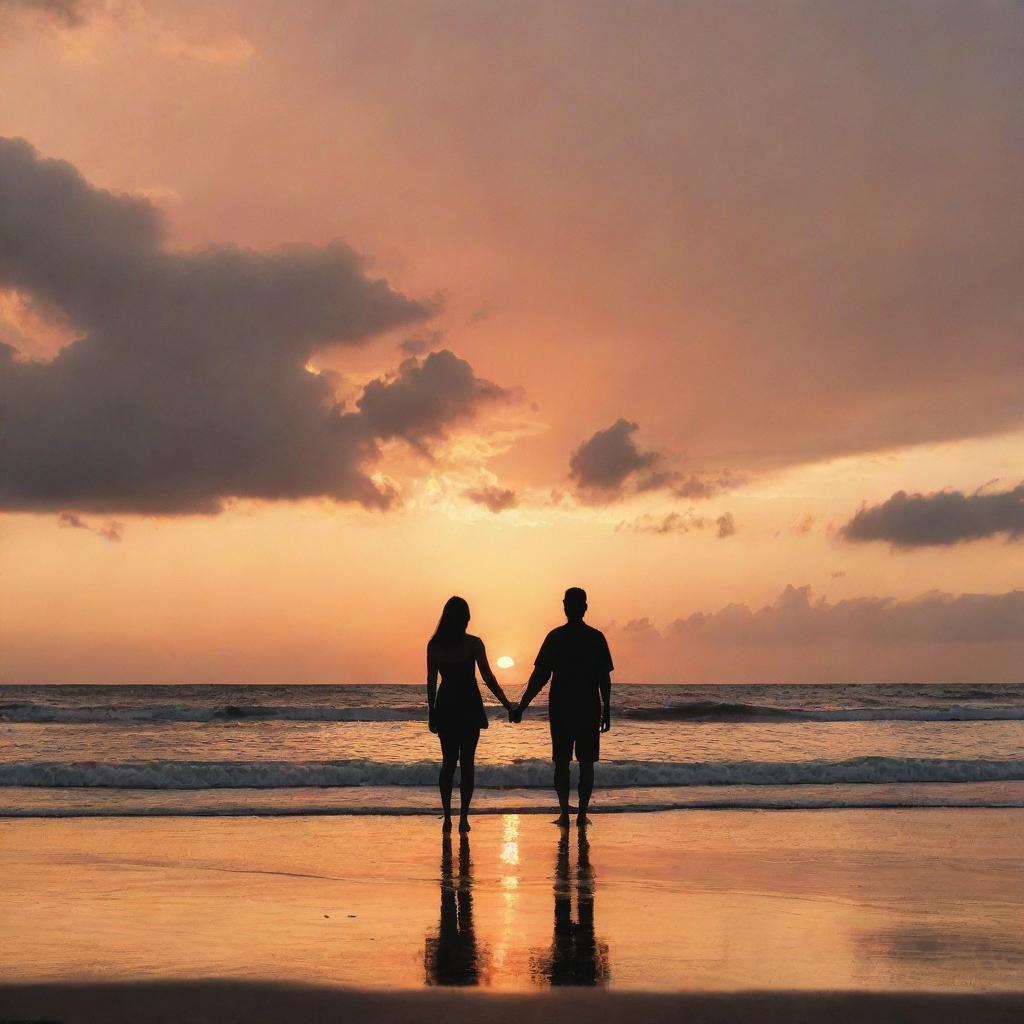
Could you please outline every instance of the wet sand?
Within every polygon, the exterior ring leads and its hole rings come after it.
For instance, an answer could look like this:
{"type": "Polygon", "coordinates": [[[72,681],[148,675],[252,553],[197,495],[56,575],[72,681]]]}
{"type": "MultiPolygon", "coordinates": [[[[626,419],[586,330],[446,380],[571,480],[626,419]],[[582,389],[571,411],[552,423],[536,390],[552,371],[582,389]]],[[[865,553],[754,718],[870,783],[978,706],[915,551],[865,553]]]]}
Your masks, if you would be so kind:
{"type": "MultiPolygon", "coordinates": [[[[1004,810],[693,811],[597,816],[583,843],[575,829],[565,837],[542,815],[481,816],[467,843],[445,842],[434,818],[173,818],[0,820],[0,929],[4,936],[0,1018],[88,1019],[72,1012],[92,1000],[100,1019],[121,1019],[112,1007],[140,1000],[167,1006],[195,1002],[197,1020],[220,1000],[254,1009],[246,1019],[263,1019],[260,1008],[323,999],[342,1016],[360,997],[335,986],[392,991],[382,1005],[404,1014],[394,990],[449,986],[535,993],[558,985],[675,992],[673,1007],[685,998],[689,1019],[724,1019],[726,1003],[701,1001],[695,994],[761,991],[780,1019],[842,1019],[836,1006],[797,1000],[795,993],[1012,993],[1024,990],[1024,811],[1004,810]],[[194,987],[199,980],[279,984],[271,993],[251,988],[194,987]],[[172,990],[102,985],[180,981],[172,990]],[[792,1016],[796,1005],[817,1007],[811,1016],[792,1016]],[[88,991],[55,987],[72,982],[93,984],[88,991]],[[287,985],[332,986],[323,992],[287,985]]],[[[476,1013],[455,1001],[452,1020],[476,1013]]],[[[506,1020],[493,1008],[485,1019],[506,1020]]]]}

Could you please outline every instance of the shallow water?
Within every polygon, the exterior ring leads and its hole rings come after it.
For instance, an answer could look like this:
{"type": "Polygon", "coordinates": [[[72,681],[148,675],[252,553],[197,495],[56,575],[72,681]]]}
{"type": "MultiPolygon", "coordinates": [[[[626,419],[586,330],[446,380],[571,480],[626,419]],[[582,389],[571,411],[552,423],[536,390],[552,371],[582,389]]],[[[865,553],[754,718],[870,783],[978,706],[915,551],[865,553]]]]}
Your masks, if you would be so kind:
{"type": "MultiPolygon", "coordinates": [[[[269,687],[0,687],[0,814],[41,815],[181,813],[226,814],[277,813],[430,813],[436,806],[437,739],[425,727],[422,688],[409,686],[269,687]]],[[[603,738],[595,810],[656,809],[690,806],[1024,806],[1024,686],[629,686],[614,688],[613,730],[603,738]]],[[[543,694],[522,726],[511,726],[495,706],[478,750],[478,810],[528,812],[550,807],[549,745],[543,694]]]]}

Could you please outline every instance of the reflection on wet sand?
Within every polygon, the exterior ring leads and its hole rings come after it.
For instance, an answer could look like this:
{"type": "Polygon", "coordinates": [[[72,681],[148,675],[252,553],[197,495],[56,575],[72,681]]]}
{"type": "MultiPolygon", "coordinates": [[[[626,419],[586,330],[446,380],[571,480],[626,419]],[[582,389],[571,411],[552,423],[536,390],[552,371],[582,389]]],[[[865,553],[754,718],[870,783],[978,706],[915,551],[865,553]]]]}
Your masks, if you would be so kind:
{"type": "Polygon", "coordinates": [[[489,957],[486,946],[477,944],[473,918],[473,882],[469,838],[465,833],[459,838],[458,877],[454,877],[451,833],[444,833],[442,840],[440,879],[440,916],[436,935],[428,935],[425,943],[424,958],[425,980],[428,986],[472,986],[488,982],[489,957]]]}
{"type": "Polygon", "coordinates": [[[550,949],[531,955],[531,972],[536,983],[554,986],[593,986],[606,984],[610,978],[608,945],[598,940],[595,933],[595,878],[589,857],[589,843],[585,829],[579,829],[575,878],[570,860],[570,840],[568,830],[562,830],[558,845],[554,881],[554,927],[550,949]],[[572,917],[572,898],[575,889],[578,920],[572,917]]]}

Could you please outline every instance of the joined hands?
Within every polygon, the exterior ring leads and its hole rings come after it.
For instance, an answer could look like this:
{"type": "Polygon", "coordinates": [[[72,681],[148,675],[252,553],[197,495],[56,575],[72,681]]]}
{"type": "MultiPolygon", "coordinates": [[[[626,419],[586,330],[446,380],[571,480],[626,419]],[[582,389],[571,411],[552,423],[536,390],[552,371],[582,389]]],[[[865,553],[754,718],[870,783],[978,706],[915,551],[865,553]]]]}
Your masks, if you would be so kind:
{"type": "Polygon", "coordinates": [[[507,707],[509,718],[509,722],[513,724],[517,724],[521,723],[523,714],[523,707],[518,703],[509,703],[507,707]]]}

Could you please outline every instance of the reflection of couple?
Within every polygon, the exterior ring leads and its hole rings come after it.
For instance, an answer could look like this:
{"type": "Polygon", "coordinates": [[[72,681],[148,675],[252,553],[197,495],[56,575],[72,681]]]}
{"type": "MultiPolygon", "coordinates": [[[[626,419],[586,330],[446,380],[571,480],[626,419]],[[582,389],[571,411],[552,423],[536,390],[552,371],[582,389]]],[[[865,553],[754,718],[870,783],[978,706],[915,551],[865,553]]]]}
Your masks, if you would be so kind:
{"type": "Polygon", "coordinates": [[[549,714],[555,787],[560,807],[559,825],[569,825],[570,762],[574,752],[579,763],[578,824],[585,825],[594,782],[594,762],[600,758],[600,733],[610,730],[610,700],[612,661],[604,634],[582,622],[588,606],[585,591],[574,587],[566,591],[563,602],[567,623],[546,635],[526,689],[518,705],[510,703],[490,668],[482,639],[466,633],[471,614],[466,600],[454,596],[446,602],[436,630],[427,647],[427,690],[430,729],[440,737],[442,756],[439,784],[446,831],[451,828],[451,799],[455,769],[460,766],[460,832],[469,831],[468,815],[474,788],[475,753],[481,729],[489,727],[475,675],[477,665],[485,683],[508,712],[510,721],[518,723],[533,699],[550,679],[549,714]]]}
{"type": "MultiPolygon", "coordinates": [[[[531,976],[537,984],[556,986],[589,986],[605,984],[610,976],[608,946],[596,937],[594,909],[594,873],[589,861],[589,846],[584,829],[578,833],[578,850],[574,874],[571,861],[568,832],[563,832],[559,841],[554,876],[554,927],[550,947],[533,953],[530,958],[531,976]],[[572,904],[574,894],[576,898],[576,917],[574,921],[572,904]]],[[[473,914],[473,879],[468,835],[460,839],[457,875],[454,869],[451,836],[445,832],[442,841],[440,888],[440,918],[436,933],[427,936],[424,953],[425,980],[428,985],[449,986],[475,986],[489,981],[491,959],[489,947],[476,938],[473,914]]]]}

